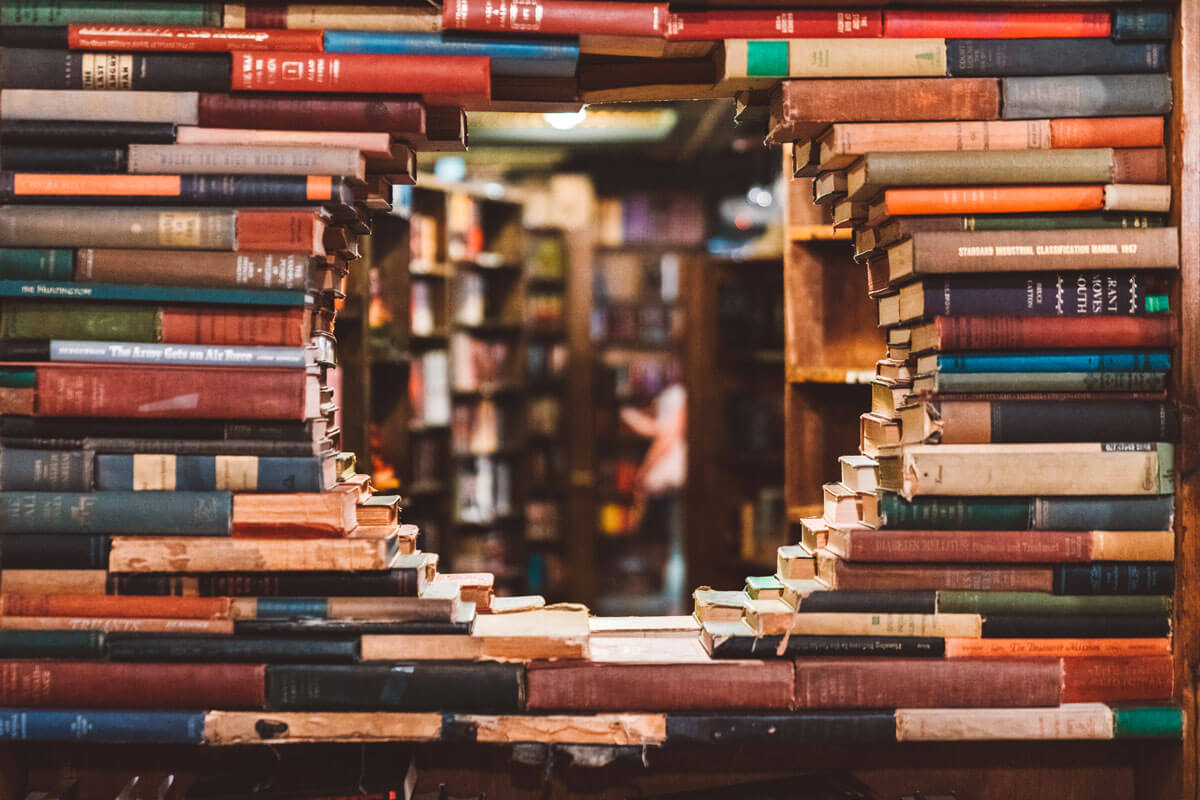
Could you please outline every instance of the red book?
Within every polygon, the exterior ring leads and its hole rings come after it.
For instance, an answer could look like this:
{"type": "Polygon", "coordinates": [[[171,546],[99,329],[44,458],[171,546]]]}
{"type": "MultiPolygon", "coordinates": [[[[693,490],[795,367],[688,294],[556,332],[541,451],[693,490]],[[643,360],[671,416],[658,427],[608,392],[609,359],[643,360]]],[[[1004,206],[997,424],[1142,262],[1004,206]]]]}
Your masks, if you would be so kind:
{"type": "Polygon", "coordinates": [[[681,12],[669,14],[666,34],[668,39],[681,41],[714,40],[733,38],[868,38],[881,36],[883,28],[882,12],[878,10],[850,11],[818,10],[737,10],[716,9],[707,11],[681,12]]]}
{"type": "Polygon", "coordinates": [[[10,661],[0,661],[0,705],[8,707],[109,708],[122,709],[262,709],[265,704],[265,666],[250,664],[156,664],[54,661],[10,661]]]}
{"type": "Polygon", "coordinates": [[[508,3],[491,0],[446,0],[443,11],[443,25],[446,30],[504,31],[517,33],[574,35],[593,34],[663,37],[667,31],[668,3],[628,2],[597,2],[593,0],[512,0],[508,3]]]}
{"type": "Polygon", "coordinates": [[[224,619],[230,617],[232,602],[230,598],[92,595],[88,594],[0,594],[0,616],[29,617],[151,618],[156,619],[224,619]]]}
{"type": "Polygon", "coordinates": [[[67,417],[258,419],[301,420],[315,418],[319,412],[319,384],[317,378],[299,369],[270,369],[248,368],[60,364],[38,363],[21,367],[36,369],[36,414],[40,416],[67,417]]]}
{"type": "Polygon", "coordinates": [[[310,312],[302,308],[275,309],[271,308],[226,306],[172,306],[163,306],[160,318],[160,342],[170,344],[193,344],[297,347],[306,345],[309,340],[310,312]]]}
{"type": "Polygon", "coordinates": [[[889,10],[884,12],[883,35],[889,38],[1095,38],[1108,37],[1111,32],[1111,18],[1108,11],[1056,11],[1040,9],[1036,11],[975,11],[889,10]]]}
{"type": "Polygon", "coordinates": [[[859,708],[926,708],[1039,707],[1059,705],[1063,678],[1063,663],[1056,659],[1024,660],[1005,660],[813,658],[796,661],[796,709],[859,708]]]}
{"type": "Polygon", "coordinates": [[[1062,703],[1170,700],[1173,694],[1174,676],[1172,658],[1168,655],[1133,657],[1094,657],[1064,658],[1064,679],[1062,703]]]}
{"type": "Polygon", "coordinates": [[[1177,320],[1171,315],[1152,315],[1140,317],[1055,317],[1051,318],[996,316],[935,317],[931,322],[921,326],[920,348],[942,351],[1065,349],[1094,347],[1117,348],[1172,348],[1178,340],[1177,320]]]}
{"type": "Polygon", "coordinates": [[[320,131],[387,132],[400,137],[409,134],[426,134],[426,110],[423,102],[411,99],[351,98],[324,96],[304,97],[254,94],[200,93],[197,124],[202,127],[320,131]]]}
{"type": "Polygon", "coordinates": [[[443,56],[363,53],[346,54],[290,52],[234,52],[231,88],[235,91],[413,94],[448,99],[488,99],[491,93],[490,74],[490,58],[471,56],[443,56]]]}
{"type": "Polygon", "coordinates": [[[323,30],[285,30],[202,28],[154,26],[89,25],[71,24],[68,29],[69,48],[79,50],[224,52],[258,50],[281,50],[297,52],[323,52],[323,30]]]}
{"type": "Polygon", "coordinates": [[[318,256],[325,255],[324,237],[327,226],[321,209],[238,209],[236,220],[237,250],[242,251],[277,251],[306,253],[318,256]]]}
{"type": "Polygon", "coordinates": [[[848,561],[874,562],[1015,563],[1077,563],[1101,560],[1171,560],[1173,535],[1170,531],[1156,532],[1125,531],[1121,532],[1052,531],[923,530],[829,529],[825,549],[848,561]]]}

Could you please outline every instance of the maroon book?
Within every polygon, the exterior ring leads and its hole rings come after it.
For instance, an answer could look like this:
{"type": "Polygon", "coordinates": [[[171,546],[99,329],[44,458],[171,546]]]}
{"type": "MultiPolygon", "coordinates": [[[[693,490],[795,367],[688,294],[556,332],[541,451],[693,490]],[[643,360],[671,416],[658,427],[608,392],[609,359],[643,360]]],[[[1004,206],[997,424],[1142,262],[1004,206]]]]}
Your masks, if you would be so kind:
{"type": "Polygon", "coordinates": [[[1171,656],[1136,656],[1132,657],[1073,657],[1064,659],[1064,687],[1062,703],[1090,702],[1161,701],[1172,699],[1174,674],[1171,656]]]}
{"type": "Polygon", "coordinates": [[[265,704],[265,666],[250,664],[174,664],[7,660],[0,662],[0,705],[12,707],[113,708],[120,709],[262,709],[265,704]]]}
{"type": "Polygon", "coordinates": [[[426,128],[426,110],[423,102],[406,97],[347,98],[321,95],[315,96],[248,93],[231,94],[217,93],[201,93],[199,103],[199,123],[200,127],[367,132],[388,132],[394,135],[417,134],[424,135],[426,128]]]}

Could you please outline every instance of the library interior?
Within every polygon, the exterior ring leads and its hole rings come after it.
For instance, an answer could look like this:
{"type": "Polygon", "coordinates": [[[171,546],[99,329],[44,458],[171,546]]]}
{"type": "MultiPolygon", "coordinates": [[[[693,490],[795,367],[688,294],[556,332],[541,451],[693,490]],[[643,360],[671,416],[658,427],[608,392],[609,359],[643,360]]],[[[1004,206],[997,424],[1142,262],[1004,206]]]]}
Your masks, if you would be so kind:
{"type": "Polygon", "coordinates": [[[1200,0],[672,0],[246,0],[0,0],[0,800],[394,800],[687,798],[698,800],[1200,800],[1200,361],[1200,0]]]}

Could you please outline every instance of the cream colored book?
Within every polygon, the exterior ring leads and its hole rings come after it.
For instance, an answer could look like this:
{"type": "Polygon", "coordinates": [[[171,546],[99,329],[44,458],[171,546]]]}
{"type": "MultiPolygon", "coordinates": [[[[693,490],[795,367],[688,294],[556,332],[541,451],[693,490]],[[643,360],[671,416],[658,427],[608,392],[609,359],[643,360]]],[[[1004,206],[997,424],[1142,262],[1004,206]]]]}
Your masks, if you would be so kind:
{"type": "Polygon", "coordinates": [[[862,613],[822,612],[796,613],[781,615],[768,612],[759,614],[754,606],[748,606],[746,620],[757,636],[774,635],[861,636],[960,638],[979,638],[982,633],[982,616],[977,614],[957,614],[862,613]]]}
{"type": "Polygon", "coordinates": [[[815,561],[812,553],[802,545],[787,545],[777,548],[777,576],[782,580],[803,580],[815,578],[815,561]]]}
{"type": "Polygon", "coordinates": [[[195,92],[166,92],[119,90],[105,91],[83,90],[39,90],[3,89],[2,112],[4,120],[48,120],[105,122],[113,120],[154,123],[176,123],[184,125],[197,125],[199,110],[199,94],[195,92]]]}
{"type": "Polygon", "coordinates": [[[874,38],[852,39],[817,39],[763,40],[726,39],[724,73],[726,79],[757,78],[945,77],[946,73],[946,45],[944,39],[896,39],[874,38]]]}
{"type": "Polygon", "coordinates": [[[341,742],[435,741],[440,739],[442,730],[442,713],[344,712],[312,712],[209,711],[205,714],[204,738],[205,744],[218,746],[333,741],[341,742]]]}
{"type": "Polygon", "coordinates": [[[1111,184],[1104,186],[1104,211],[1134,211],[1166,213],[1170,211],[1171,201],[1171,187],[1167,185],[1111,184]]]}
{"type": "Polygon", "coordinates": [[[193,126],[179,126],[176,132],[176,145],[297,146],[313,146],[357,149],[367,158],[375,160],[390,160],[394,157],[392,140],[389,133],[365,132],[267,130],[220,128],[204,128],[193,126]]]}
{"type": "MultiPolygon", "coordinates": [[[[442,14],[437,8],[418,4],[400,5],[382,3],[370,5],[311,4],[285,3],[281,23],[273,26],[292,29],[409,32],[440,32],[442,28],[442,14]]],[[[253,4],[241,3],[225,3],[224,8],[224,28],[262,27],[254,15],[253,4]],[[252,9],[248,15],[247,6],[252,9]]]]}
{"type": "Polygon", "coordinates": [[[666,714],[617,713],[589,715],[499,715],[455,714],[455,723],[470,725],[474,733],[474,741],[501,744],[527,742],[619,746],[643,746],[663,744],[666,740],[666,714]]]}
{"type": "Polygon", "coordinates": [[[899,709],[895,711],[897,741],[976,741],[999,740],[1109,740],[1114,738],[1113,710],[1103,703],[1078,703],[1046,708],[899,709]]]}
{"type": "Polygon", "coordinates": [[[587,609],[581,608],[549,608],[520,613],[477,616],[471,635],[365,635],[361,637],[361,657],[363,661],[396,661],[403,660],[524,661],[536,659],[587,658],[589,654],[589,626],[587,609]]]}
{"type": "Polygon", "coordinates": [[[357,148],[307,145],[272,145],[246,144],[235,146],[216,144],[134,144],[128,145],[128,172],[134,174],[213,174],[341,176],[363,181],[366,176],[366,160],[357,148]]]}

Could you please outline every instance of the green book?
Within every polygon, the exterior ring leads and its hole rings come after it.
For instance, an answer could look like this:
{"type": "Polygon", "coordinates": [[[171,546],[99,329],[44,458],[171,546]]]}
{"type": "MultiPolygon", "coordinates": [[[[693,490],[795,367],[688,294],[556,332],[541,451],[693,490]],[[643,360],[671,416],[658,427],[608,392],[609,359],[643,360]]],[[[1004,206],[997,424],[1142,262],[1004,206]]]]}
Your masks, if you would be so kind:
{"type": "Polygon", "coordinates": [[[1154,214],[1077,213],[1058,213],[1054,214],[1015,214],[969,215],[961,217],[961,231],[1049,230],[1106,229],[1110,228],[1129,229],[1164,227],[1168,224],[1166,215],[1154,214]]]}
{"type": "Polygon", "coordinates": [[[221,27],[223,23],[223,4],[219,2],[177,2],[170,0],[5,0],[0,5],[0,26],[64,26],[72,24],[147,25],[160,26],[221,27]]]}
{"type": "Polygon", "coordinates": [[[950,613],[1036,615],[1168,615],[1171,610],[1171,597],[1155,595],[1106,595],[1078,596],[1031,592],[938,591],[937,596],[937,613],[950,613]]]}
{"type": "Polygon", "coordinates": [[[74,254],[73,250],[57,249],[34,249],[0,248],[0,280],[25,280],[70,281],[74,276],[74,254]]]}
{"type": "Polygon", "coordinates": [[[161,310],[154,306],[115,303],[33,302],[3,299],[0,303],[0,338],[15,339],[53,339],[155,343],[161,341],[161,310]]]}
{"type": "Polygon", "coordinates": [[[745,592],[753,599],[768,599],[781,597],[784,587],[782,583],[777,577],[773,576],[751,576],[746,578],[745,592]]]}
{"type": "Polygon", "coordinates": [[[91,659],[104,657],[105,637],[104,632],[85,630],[2,630],[0,634],[0,658],[11,659],[38,659],[47,658],[70,659],[91,659]]]}
{"type": "Polygon", "coordinates": [[[0,387],[5,388],[36,388],[36,370],[24,369],[11,369],[0,369],[0,387]]]}
{"type": "Polygon", "coordinates": [[[1172,706],[1140,706],[1136,707],[1113,707],[1114,731],[1114,739],[1181,739],[1183,734],[1183,714],[1180,708],[1172,706]]]}

